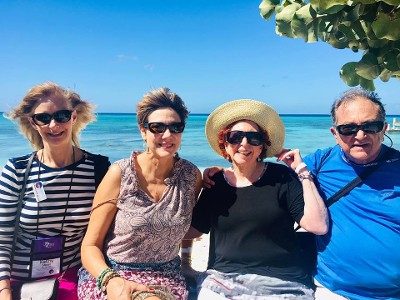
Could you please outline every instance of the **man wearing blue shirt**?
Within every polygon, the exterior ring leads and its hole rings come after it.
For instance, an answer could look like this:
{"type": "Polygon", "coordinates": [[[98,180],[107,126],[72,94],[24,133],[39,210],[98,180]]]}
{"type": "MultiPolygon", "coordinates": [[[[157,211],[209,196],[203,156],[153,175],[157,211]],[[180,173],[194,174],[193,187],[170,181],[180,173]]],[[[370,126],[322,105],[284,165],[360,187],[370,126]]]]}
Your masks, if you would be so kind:
{"type": "Polygon", "coordinates": [[[334,126],[330,129],[338,144],[332,148],[317,151],[303,159],[307,169],[313,173],[322,197],[326,200],[369,167],[379,164],[378,168],[362,182],[330,207],[330,227],[328,233],[322,236],[316,236],[318,253],[316,270],[314,277],[317,286],[316,299],[400,299],[400,152],[382,144],[387,126],[385,122],[385,109],[376,94],[362,89],[351,89],[333,104],[331,114],[334,126]],[[380,159],[387,151],[391,151],[389,157],[380,159]]]}

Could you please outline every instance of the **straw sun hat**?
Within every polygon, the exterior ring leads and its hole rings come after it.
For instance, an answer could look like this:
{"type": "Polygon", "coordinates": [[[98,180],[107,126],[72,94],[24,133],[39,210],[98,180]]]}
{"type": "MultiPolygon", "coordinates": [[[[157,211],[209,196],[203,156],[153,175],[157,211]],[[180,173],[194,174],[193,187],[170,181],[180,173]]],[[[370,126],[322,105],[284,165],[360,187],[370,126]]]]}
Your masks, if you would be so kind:
{"type": "Polygon", "coordinates": [[[240,120],[249,120],[256,123],[267,132],[272,146],[267,147],[267,157],[272,157],[278,154],[282,151],[285,137],[285,129],[282,120],[273,108],[262,102],[249,99],[241,99],[225,103],[215,109],[209,116],[206,121],[205,134],[212,149],[219,155],[223,156],[218,143],[218,132],[224,129],[229,125],[240,120]]]}

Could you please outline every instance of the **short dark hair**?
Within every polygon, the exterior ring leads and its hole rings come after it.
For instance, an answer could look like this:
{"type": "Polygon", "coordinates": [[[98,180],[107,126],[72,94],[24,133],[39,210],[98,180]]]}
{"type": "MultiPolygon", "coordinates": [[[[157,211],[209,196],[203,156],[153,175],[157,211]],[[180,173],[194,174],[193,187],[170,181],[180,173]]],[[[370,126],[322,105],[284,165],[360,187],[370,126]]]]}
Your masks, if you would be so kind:
{"type": "Polygon", "coordinates": [[[159,89],[148,92],[137,105],[136,114],[137,112],[137,121],[140,126],[146,123],[150,114],[158,109],[169,108],[173,109],[179,116],[181,120],[181,122],[186,123],[186,120],[189,114],[189,112],[182,99],[175,93],[171,92],[169,88],[159,88],[159,89]]]}
{"type": "Polygon", "coordinates": [[[336,113],[338,109],[342,104],[347,103],[353,101],[357,98],[363,98],[372,102],[378,106],[378,117],[380,121],[385,121],[386,116],[386,112],[383,104],[382,103],[380,98],[377,93],[360,88],[352,88],[343,93],[342,96],[335,100],[331,108],[331,115],[333,123],[335,125],[337,120],[336,113]]]}

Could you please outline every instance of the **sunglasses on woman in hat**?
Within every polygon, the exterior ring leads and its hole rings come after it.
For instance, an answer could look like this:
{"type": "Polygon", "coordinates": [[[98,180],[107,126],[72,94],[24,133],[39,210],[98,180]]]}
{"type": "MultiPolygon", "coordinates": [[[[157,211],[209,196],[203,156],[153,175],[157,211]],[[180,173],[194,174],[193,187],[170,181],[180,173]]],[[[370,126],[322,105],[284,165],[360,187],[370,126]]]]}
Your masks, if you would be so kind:
{"type": "MultiPolygon", "coordinates": [[[[209,189],[203,189],[193,213],[191,227],[185,238],[195,238],[204,233],[210,233],[210,259],[205,278],[200,285],[198,299],[232,299],[237,295],[260,298],[314,299],[311,277],[303,263],[297,260],[300,255],[294,231],[294,223],[297,222],[307,230],[316,234],[323,234],[327,231],[326,210],[317,208],[324,207],[322,198],[311,191],[316,190],[312,177],[305,167],[300,170],[298,176],[283,164],[263,160],[268,157],[276,156],[282,152],[285,134],[284,124],[273,108],[262,102],[248,99],[242,99],[225,103],[213,111],[208,117],[205,130],[209,144],[216,153],[231,162],[231,168],[221,169],[212,178],[215,184],[209,189]],[[306,201],[308,207],[307,211],[303,210],[306,201]],[[308,191],[303,196],[303,188],[308,191]]],[[[292,151],[289,155],[298,155],[293,159],[300,159],[298,152],[292,151]]]]}

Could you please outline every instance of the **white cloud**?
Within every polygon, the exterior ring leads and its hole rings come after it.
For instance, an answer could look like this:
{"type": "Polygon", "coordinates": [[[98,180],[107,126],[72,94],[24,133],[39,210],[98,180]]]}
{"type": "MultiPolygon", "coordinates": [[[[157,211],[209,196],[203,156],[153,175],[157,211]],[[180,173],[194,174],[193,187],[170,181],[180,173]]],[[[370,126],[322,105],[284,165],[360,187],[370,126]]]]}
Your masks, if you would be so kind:
{"type": "Polygon", "coordinates": [[[131,61],[137,61],[139,58],[137,56],[133,56],[122,54],[118,54],[117,57],[118,62],[131,61]]]}
{"type": "Polygon", "coordinates": [[[144,65],[144,68],[146,71],[153,72],[155,68],[155,66],[151,64],[148,64],[144,65]]]}

